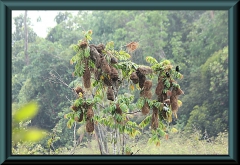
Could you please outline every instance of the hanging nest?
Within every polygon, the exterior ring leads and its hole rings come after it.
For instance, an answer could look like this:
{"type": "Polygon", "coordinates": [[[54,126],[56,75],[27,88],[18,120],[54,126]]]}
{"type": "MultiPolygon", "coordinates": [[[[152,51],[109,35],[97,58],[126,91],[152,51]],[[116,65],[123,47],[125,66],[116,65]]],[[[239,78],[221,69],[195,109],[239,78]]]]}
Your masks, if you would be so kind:
{"type": "Polygon", "coordinates": [[[151,99],[152,98],[152,94],[150,90],[148,91],[144,91],[144,95],[143,96],[148,99],[151,99]]]}
{"type": "Polygon", "coordinates": [[[136,73],[137,72],[132,72],[131,76],[130,77],[130,78],[134,84],[137,84],[139,82],[139,78],[136,73]]]}
{"type": "Polygon", "coordinates": [[[151,67],[146,66],[142,66],[138,68],[137,67],[136,73],[137,71],[138,77],[141,77],[141,73],[143,75],[151,74],[153,72],[151,68],[151,67]]]}
{"type": "Polygon", "coordinates": [[[82,88],[78,86],[79,87],[77,87],[74,89],[77,94],[82,93],[83,95],[84,92],[82,88]]]}
{"type": "Polygon", "coordinates": [[[155,130],[159,127],[158,126],[159,122],[158,123],[159,117],[158,112],[159,112],[157,107],[153,106],[153,112],[151,122],[151,128],[155,130]]]}
{"type": "Polygon", "coordinates": [[[145,84],[146,78],[144,74],[143,76],[139,77],[139,87],[142,88],[144,87],[144,82],[145,84]]]}
{"type": "Polygon", "coordinates": [[[101,69],[95,69],[94,72],[94,76],[96,80],[100,80],[100,76],[102,75],[101,69]]]}
{"type": "Polygon", "coordinates": [[[116,104],[116,110],[115,110],[117,114],[118,114],[122,115],[122,111],[119,104],[116,104]]]}
{"type": "Polygon", "coordinates": [[[150,109],[150,108],[147,102],[145,100],[144,106],[142,108],[142,113],[143,115],[147,115],[149,113],[150,109]]]}
{"type": "Polygon", "coordinates": [[[94,63],[95,61],[95,65],[97,68],[97,62],[100,63],[100,59],[101,55],[97,50],[95,46],[96,45],[89,45],[90,49],[90,58],[91,58],[94,63]]]}
{"type": "Polygon", "coordinates": [[[169,90],[168,89],[166,93],[167,97],[170,97],[172,94],[173,93],[169,90]]]}
{"type": "Polygon", "coordinates": [[[100,44],[96,46],[94,45],[98,52],[101,54],[104,49],[105,49],[105,45],[104,44],[100,44]]]}
{"type": "Polygon", "coordinates": [[[74,120],[78,122],[81,122],[83,119],[83,111],[81,109],[81,114],[80,112],[79,116],[75,116],[74,120]]]}
{"type": "Polygon", "coordinates": [[[155,94],[159,96],[160,95],[161,95],[164,88],[164,86],[161,76],[158,81],[157,88],[156,86],[155,94]]]}
{"type": "Polygon", "coordinates": [[[88,44],[86,41],[81,41],[79,45],[80,48],[83,49],[87,48],[88,44]]]}
{"type": "Polygon", "coordinates": [[[178,111],[178,100],[177,91],[174,89],[173,88],[172,94],[170,98],[170,102],[172,111],[175,113],[178,111]]]}
{"type": "Polygon", "coordinates": [[[92,119],[87,119],[86,124],[86,130],[89,134],[90,133],[94,131],[94,123],[92,119]]]}
{"type": "Polygon", "coordinates": [[[100,56],[96,56],[95,65],[95,67],[99,69],[100,68],[101,68],[102,57],[100,56]]]}
{"type": "Polygon", "coordinates": [[[91,79],[91,74],[89,68],[88,69],[88,64],[86,61],[85,66],[85,70],[83,75],[83,79],[84,87],[86,88],[90,88],[91,84],[90,77],[91,79]]]}
{"type": "Polygon", "coordinates": [[[103,80],[104,84],[107,86],[112,86],[112,80],[107,76],[108,77],[104,77],[103,80]]]}
{"type": "Polygon", "coordinates": [[[111,61],[110,59],[111,64],[115,64],[119,62],[118,61],[117,58],[113,57],[111,57],[111,61]]]}
{"type": "Polygon", "coordinates": [[[170,104],[170,99],[166,99],[165,101],[164,99],[164,103],[168,104],[169,106],[170,104]]]}
{"type": "Polygon", "coordinates": [[[128,52],[132,52],[136,50],[139,46],[140,45],[136,42],[131,42],[126,45],[127,49],[128,52]]]}
{"type": "Polygon", "coordinates": [[[149,91],[143,90],[141,90],[140,93],[140,97],[145,97],[143,98],[151,99],[152,98],[152,94],[150,90],[149,91]]]}
{"type": "Polygon", "coordinates": [[[112,87],[113,86],[108,86],[107,95],[107,99],[113,101],[114,101],[114,93],[112,87]]]}
{"type": "Polygon", "coordinates": [[[158,96],[158,101],[161,102],[162,102],[167,99],[167,95],[164,93],[162,93],[162,94],[158,96]]]}
{"type": "Polygon", "coordinates": [[[152,81],[150,80],[146,80],[144,83],[144,89],[145,91],[149,91],[151,89],[152,85],[152,81]]]}
{"type": "Polygon", "coordinates": [[[117,81],[118,79],[118,72],[116,68],[112,66],[111,67],[111,72],[110,76],[112,80],[113,81],[117,81]]]}
{"type": "Polygon", "coordinates": [[[87,109],[87,116],[86,114],[87,119],[91,119],[94,115],[93,108],[92,110],[92,105],[89,105],[87,109]]]}
{"type": "Polygon", "coordinates": [[[109,64],[108,64],[106,59],[103,57],[102,57],[100,61],[101,61],[101,68],[104,73],[109,74],[111,73],[111,70],[109,64]]]}
{"type": "Polygon", "coordinates": [[[185,93],[179,88],[177,88],[176,93],[176,95],[181,95],[185,93]]]}

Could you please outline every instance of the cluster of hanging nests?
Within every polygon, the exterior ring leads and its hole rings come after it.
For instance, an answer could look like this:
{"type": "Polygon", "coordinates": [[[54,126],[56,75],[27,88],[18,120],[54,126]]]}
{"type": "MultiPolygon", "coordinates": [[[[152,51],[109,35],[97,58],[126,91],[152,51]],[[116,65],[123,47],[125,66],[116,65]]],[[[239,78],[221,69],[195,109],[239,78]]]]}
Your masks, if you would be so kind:
{"type": "MultiPolygon", "coordinates": [[[[78,122],[84,121],[83,120],[84,117],[86,121],[86,131],[89,132],[93,132],[94,128],[94,123],[92,118],[94,115],[94,113],[92,107],[94,105],[90,104],[89,104],[85,102],[82,102],[84,103],[78,106],[74,105],[71,106],[71,109],[76,112],[80,112],[78,114],[80,115],[76,116],[75,116],[74,120],[78,122]]],[[[83,97],[84,93],[83,89],[80,87],[78,87],[74,89],[78,97],[78,98],[83,97]]]]}
{"type": "MultiPolygon", "coordinates": [[[[92,45],[94,44],[89,45],[86,42],[82,41],[79,46],[83,50],[89,46],[90,50],[90,58],[85,58],[84,62],[85,70],[83,76],[84,88],[90,88],[91,84],[90,77],[91,79],[91,73],[93,73],[96,80],[101,80],[107,88],[107,100],[115,101],[114,90],[113,86],[118,79],[118,70],[112,65],[118,63],[118,60],[113,56],[109,55],[110,59],[109,62],[104,54],[105,45],[101,44],[97,45],[92,45]],[[95,65],[95,69],[89,69],[89,60],[92,60],[95,65]]],[[[173,87],[173,83],[177,83],[170,78],[169,72],[172,68],[171,64],[164,66],[164,72],[166,72],[166,77],[158,76],[158,82],[156,87],[155,92],[158,98],[158,102],[160,102],[162,106],[164,102],[169,106],[171,106],[172,113],[176,114],[178,110],[178,96],[184,93],[180,88],[173,87]],[[163,90],[167,88],[164,85],[164,78],[168,78],[170,82],[170,86],[165,94],[163,90]]],[[[152,73],[152,68],[145,66],[141,66],[135,70],[137,71],[132,72],[130,79],[134,84],[138,84],[141,89],[140,96],[145,98],[144,104],[141,110],[143,115],[147,115],[150,111],[150,107],[146,99],[152,99],[151,87],[152,89],[152,81],[146,79],[146,75],[152,73]]],[[[158,108],[153,106],[153,110],[152,119],[151,125],[153,129],[157,129],[158,127],[159,112],[158,108]]],[[[86,129],[90,131],[94,129],[94,124],[91,120],[90,116],[86,115],[88,116],[86,129]]],[[[138,43],[131,43],[127,45],[127,49],[134,51],[138,47],[138,43]]],[[[115,112],[122,115],[122,111],[118,104],[116,104],[116,108],[115,112]]],[[[166,111],[161,111],[163,117],[166,118],[166,111]]],[[[92,105],[86,108],[89,109],[89,114],[92,110],[92,105]]]]}
{"type": "MultiPolygon", "coordinates": [[[[166,77],[163,77],[159,76],[157,85],[155,89],[155,94],[157,95],[158,99],[157,101],[161,103],[160,109],[162,109],[164,104],[164,103],[171,107],[172,112],[176,115],[177,112],[179,107],[178,106],[178,96],[182,94],[183,94],[183,92],[180,88],[174,87],[173,88],[173,83],[177,82],[170,78],[169,70],[173,68],[168,66],[171,66],[166,64],[164,72],[166,72],[166,77]],[[165,80],[168,79],[170,83],[170,86],[165,94],[163,91],[165,89],[167,88],[164,85],[164,80],[165,80]]],[[[150,109],[149,105],[148,104],[147,99],[151,99],[152,95],[151,90],[152,85],[152,81],[148,80],[146,80],[146,75],[152,73],[152,72],[151,68],[145,67],[139,67],[136,71],[131,74],[130,78],[134,84],[139,84],[139,86],[142,90],[140,92],[140,97],[143,97],[145,102],[141,110],[143,115],[147,115],[149,113],[150,109]]],[[[154,106],[152,107],[153,111],[151,121],[151,125],[152,129],[157,129],[158,127],[159,112],[159,108],[158,108],[154,106]]],[[[162,117],[166,119],[167,117],[166,111],[160,110],[162,117]]]]}
{"type": "MultiPolygon", "coordinates": [[[[83,77],[84,87],[86,88],[90,88],[91,86],[91,73],[93,73],[96,80],[101,80],[106,87],[108,88],[107,91],[107,99],[113,101],[114,101],[114,94],[113,85],[118,79],[118,71],[113,65],[117,63],[118,63],[118,61],[114,56],[110,55],[109,54],[110,59],[109,62],[103,52],[105,48],[105,45],[101,44],[97,45],[91,44],[89,45],[90,51],[90,56],[89,58],[85,58],[84,63],[85,68],[84,70],[83,77]],[[89,69],[89,60],[91,60],[95,64],[95,68],[93,69],[89,69]]],[[[87,47],[85,42],[81,42],[79,46],[79,47],[84,49],[87,47]]]]}

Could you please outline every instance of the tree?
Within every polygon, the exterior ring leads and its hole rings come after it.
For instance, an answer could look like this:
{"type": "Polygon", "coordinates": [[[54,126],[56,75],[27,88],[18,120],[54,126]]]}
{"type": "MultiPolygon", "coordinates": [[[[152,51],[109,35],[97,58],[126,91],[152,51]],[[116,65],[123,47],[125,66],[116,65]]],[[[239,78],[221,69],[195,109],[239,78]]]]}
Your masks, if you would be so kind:
{"type": "Polygon", "coordinates": [[[228,47],[226,47],[221,50],[216,52],[201,66],[201,70],[199,70],[198,74],[194,73],[196,78],[201,83],[192,84],[191,87],[190,93],[197,93],[197,96],[194,97],[190,94],[182,99],[186,103],[183,108],[189,111],[184,112],[189,114],[189,119],[185,128],[187,131],[192,132],[193,130],[193,125],[201,130],[202,134],[206,129],[209,133],[209,136],[217,136],[218,132],[223,132],[228,129],[228,108],[229,104],[228,97],[228,47]],[[201,75],[198,75],[200,71],[201,75]]]}
{"type": "MultiPolygon", "coordinates": [[[[154,142],[158,147],[160,144],[160,137],[168,138],[167,129],[164,123],[168,123],[172,121],[172,114],[177,118],[177,113],[178,109],[181,105],[181,101],[177,97],[183,93],[178,83],[173,78],[181,79],[182,77],[178,70],[174,68],[169,60],[164,60],[160,62],[148,55],[145,60],[152,66],[139,65],[130,61],[130,55],[126,52],[122,50],[116,51],[114,46],[114,42],[110,42],[106,45],[100,44],[99,45],[89,44],[89,41],[91,41],[92,31],[90,30],[84,33],[84,38],[77,43],[79,44],[73,44],[72,48],[76,51],[76,55],[71,58],[70,63],[75,65],[74,76],[82,78],[83,86],[76,86],[73,91],[77,97],[71,107],[71,112],[64,116],[68,119],[67,126],[70,128],[78,122],[86,124],[86,132],[90,134],[94,132],[97,137],[101,154],[110,154],[107,144],[106,131],[104,134],[102,129],[109,130],[111,137],[111,142],[113,145],[113,154],[126,154],[126,149],[129,153],[129,149],[126,145],[126,136],[135,137],[141,134],[140,130],[149,125],[151,126],[151,137],[148,142],[154,142]],[[131,90],[136,89],[140,91],[140,97],[134,104],[134,96],[130,92],[122,94],[118,93],[120,88],[128,87],[131,90]],[[135,121],[131,121],[128,114],[141,113],[146,117],[138,125],[135,121]],[[153,84],[152,79],[157,75],[158,79],[157,84],[153,84]],[[154,91],[156,95],[152,97],[153,86],[156,87],[154,91]],[[118,143],[122,143],[122,147],[117,149],[118,143]]],[[[134,45],[128,45],[128,49],[133,52],[136,48],[134,45]]]]}

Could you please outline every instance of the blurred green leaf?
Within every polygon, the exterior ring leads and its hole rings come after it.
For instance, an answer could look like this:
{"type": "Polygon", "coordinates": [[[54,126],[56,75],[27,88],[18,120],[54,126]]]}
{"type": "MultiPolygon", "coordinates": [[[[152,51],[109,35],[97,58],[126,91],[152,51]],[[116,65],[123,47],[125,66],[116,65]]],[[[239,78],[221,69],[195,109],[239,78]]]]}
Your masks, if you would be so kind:
{"type": "Polygon", "coordinates": [[[31,102],[27,104],[22,107],[18,110],[16,112],[13,116],[13,119],[17,122],[24,121],[28,120],[32,118],[37,114],[38,110],[38,104],[35,102],[31,102]]]}

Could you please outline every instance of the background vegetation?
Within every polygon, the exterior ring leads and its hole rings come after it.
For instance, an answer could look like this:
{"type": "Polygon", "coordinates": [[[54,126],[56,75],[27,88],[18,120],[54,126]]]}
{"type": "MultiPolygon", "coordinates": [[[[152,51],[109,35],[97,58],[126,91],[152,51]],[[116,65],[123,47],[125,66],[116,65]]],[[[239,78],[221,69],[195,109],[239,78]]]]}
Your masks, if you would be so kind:
{"type": "MultiPolygon", "coordinates": [[[[80,39],[84,38],[82,31],[93,30],[91,44],[114,42],[116,50],[124,49],[124,45],[133,41],[140,43],[138,49],[131,54],[131,61],[138,64],[150,65],[145,60],[147,56],[151,56],[160,61],[166,59],[170,60],[172,64],[180,66],[180,70],[184,78],[178,81],[185,94],[179,97],[183,103],[178,112],[178,121],[173,117],[173,122],[168,125],[170,131],[168,140],[162,139],[160,147],[150,144],[146,145],[149,138],[150,130],[147,126],[141,136],[128,139],[129,147],[134,154],[228,154],[228,148],[228,41],[228,11],[163,11],[80,11],[74,16],[69,12],[60,12],[55,18],[57,25],[50,29],[46,38],[38,37],[34,31],[30,28],[31,20],[23,15],[13,18],[16,29],[12,36],[12,106],[14,110],[20,108],[25,104],[33,100],[38,101],[39,107],[37,115],[21,127],[37,127],[48,131],[47,137],[36,143],[20,143],[13,146],[13,154],[71,154],[74,147],[74,133],[81,143],[75,148],[75,154],[100,154],[95,137],[86,133],[82,124],[77,122],[76,127],[68,128],[64,115],[72,111],[70,107],[75,98],[71,88],[82,85],[82,80],[71,75],[75,67],[68,62],[76,54],[70,46],[77,43],[80,39]],[[28,36],[26,41],[26,28],[28,36]],[[25,48],[27,42],[27,51],[25,48]]],[[[130,120],[139,123],[144,117],[140,114],[134,114],[130,120]]],[[[122,89],[119,93],[126,93],[130,89],[122,89]]],[[[134,98],[139,97],[139,92],[134,92],[134,98]]]]}

